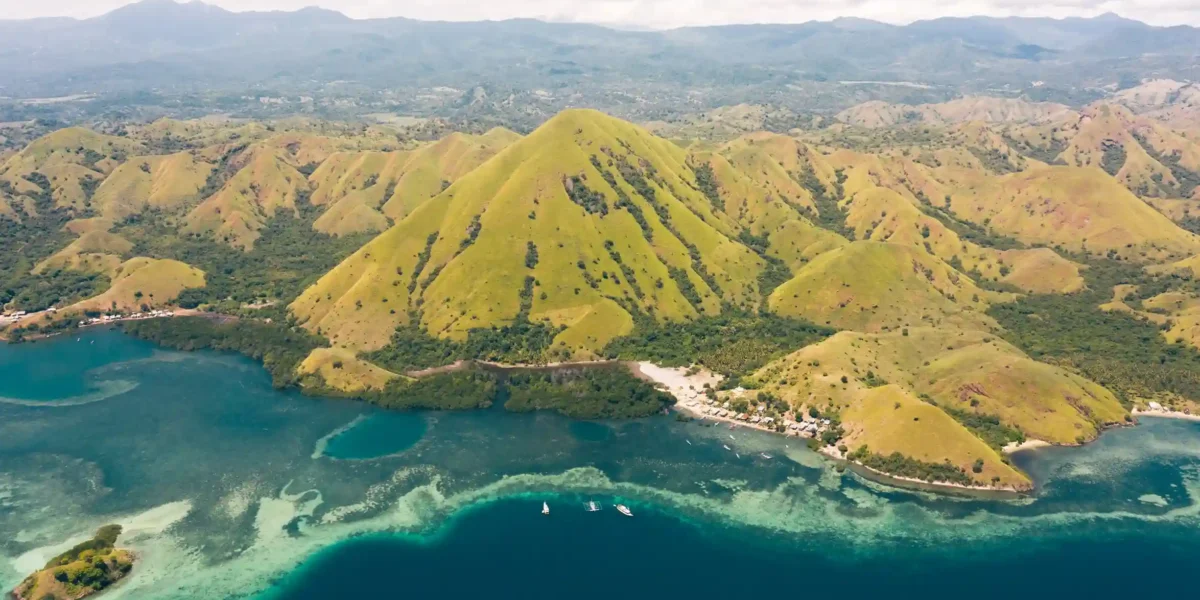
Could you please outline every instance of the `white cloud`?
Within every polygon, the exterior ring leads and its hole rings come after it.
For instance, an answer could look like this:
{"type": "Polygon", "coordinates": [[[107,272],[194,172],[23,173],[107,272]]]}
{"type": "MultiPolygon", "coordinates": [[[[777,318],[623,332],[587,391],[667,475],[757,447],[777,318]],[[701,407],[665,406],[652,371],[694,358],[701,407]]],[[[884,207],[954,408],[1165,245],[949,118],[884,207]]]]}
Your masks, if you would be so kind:
{"type": "MultiPolygon", "coordinates": [[[[656,28],[735,23],[778,23],[826,20],[841,16],[861,17],[896,23],[946,16],[1094,16],[1109,11],[1157,25],[1200,24],[1200,0],[300,0],[212,0],[208,2],[232,10],[291,10],[316,4],[359,18],[398,16],[422,19],[453,20],[505,19],[521,17],[565,21],[592,22],[656,28]]],[[[0,13],[10,18],[45,16],[92,17],[125,4],[128,0],[0,0],[0,13]]]]}

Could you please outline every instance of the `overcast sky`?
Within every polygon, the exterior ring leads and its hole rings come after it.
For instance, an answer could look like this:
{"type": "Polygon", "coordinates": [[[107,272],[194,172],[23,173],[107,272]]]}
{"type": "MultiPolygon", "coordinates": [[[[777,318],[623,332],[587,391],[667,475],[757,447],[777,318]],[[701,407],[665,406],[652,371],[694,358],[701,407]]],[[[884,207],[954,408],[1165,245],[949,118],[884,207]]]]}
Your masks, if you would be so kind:
{"type": "MultiPolygon", "coordinates": [[[[230,10],[292,10],[314,4],[339,11],[356,18],[399,16],[436,20],[475,20],[526,17],[560,21],[577,21],[653,28],[732,23],[775,23],[830,19],[844,15],[898,23],[943,16],[1094,16],[1109,11],[1157,25],[1200,24],[1200,0],[209,0],[208,4],[216,4],[230,10]]],[[[0,0],[0,18],[25,18],[43,16],[91,17],[127,4],[130,0],[0,0]]]]}

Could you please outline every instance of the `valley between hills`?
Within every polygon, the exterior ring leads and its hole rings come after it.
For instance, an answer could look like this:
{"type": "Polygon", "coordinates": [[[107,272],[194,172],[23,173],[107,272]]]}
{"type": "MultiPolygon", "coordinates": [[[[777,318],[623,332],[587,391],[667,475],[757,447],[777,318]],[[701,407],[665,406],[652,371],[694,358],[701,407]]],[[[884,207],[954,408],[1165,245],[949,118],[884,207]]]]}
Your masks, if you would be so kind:
{"type": "Polygon", "coordinates": [[[503,128],[433,137],[403,126],[292,119],[266,122],[213,118],[61,128],[0,153],[0,298],[5,338],[16,341],[73,330],[82,320],[184,308],[199,316],[129,321],[126,331],[171,347],[234,350],[263,361],[278,386],[365,400],[393,408],[467,409],[502,401],[512,410],[552,409],[579,418],[637,417],[656,413],[676,400],[620,369],[537,370],[501,375],[469,361],[525,365],[602,361],[644,361],[717,373],[722,382],[696,392],[739,413],[830,422],[810,445],[894,476],[973,487],[1028,491],[1031,480],[1008,460],[1003,448],[1033,441],[1075,446],[1135,420],[1135,410],[1195,415],[1200,409],[1200,96],[1194,85],[1152,80],[1087,107],[980,97],[916,106],[870,102],[785,134],[762,131],[769,110],[743,104],[669,123],[634,124],[589,109],[566,110],[524,135],[503,128]],[[437,371],[463,360],[465,369],[437,371]]]}

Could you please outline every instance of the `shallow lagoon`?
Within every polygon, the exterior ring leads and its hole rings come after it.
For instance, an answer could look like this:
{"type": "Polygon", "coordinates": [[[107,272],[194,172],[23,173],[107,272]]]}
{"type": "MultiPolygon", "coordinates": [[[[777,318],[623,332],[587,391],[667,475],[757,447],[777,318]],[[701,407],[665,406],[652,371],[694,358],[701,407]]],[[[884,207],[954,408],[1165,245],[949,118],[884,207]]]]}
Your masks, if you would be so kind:
{"type": "Polygon", "coordinates": [[[127,524],[125,543],[143,555],[134,575],[105,598],[313,598],[444,594],[589,598],[672,594],[708,598],[777,591],[871,598],[884,591],[930,597],[1090,594],[1101,597],[1181,592],[1180,574],[1200,555],[1200,424],[1161,420],[1111,432],[1084,449],[1046,449],[1023,455],[1021,463],[1041,485],[1037,497],[1015,501],[964,500],[889,489],[838,471],[799,444],[776,436],[675,422],[671,417],[612,423],[580,423],[549,414],[510,414],[498,408],[468,413],[384,413],[359,403],[311,398],[272,389],[265,371],[237,355],[167,352],[112,331],[93,331],[82,336],[0,348],[0,584],[10,588],[55,551],[111,521],[127,524]],[[637,516],[623,519],[610,506],[617,501],[630,504],[637,516]],[[591,515],[581,507],[591,497],[607,508],[591,515]],[[538,515],[542,500],[551,502],[552,516],[538,515]],[[1131,569],[1160,572],[1139,577],[1131,569]]]}

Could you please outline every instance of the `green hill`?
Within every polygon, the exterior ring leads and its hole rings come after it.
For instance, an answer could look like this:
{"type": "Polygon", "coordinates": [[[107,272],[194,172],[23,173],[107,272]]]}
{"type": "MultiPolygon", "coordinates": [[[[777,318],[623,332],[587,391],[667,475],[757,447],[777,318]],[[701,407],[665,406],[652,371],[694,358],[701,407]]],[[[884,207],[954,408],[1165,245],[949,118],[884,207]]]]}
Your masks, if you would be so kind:
{"type": "Polygon", "coordinates": [[[802,318],[841,329],[876,332],[916,326],[933,326],[987,329],[992,323],[983,313],[990,303],[1004,299],[1004,295],[980,289],[969,279],[942,261],[918,248],[899,244],[876,242],[855,242],[821,255],[796,272],[795,277],[777,288],[770,298],[770,309],[780,315],[802,318]]]}
{"type": "Polygon", "coordinates": [[[92,211],[112,221],[138,214],[148,208],[163,209],[173,209],[190,200],[197,200],[214,167],[188,151],[164,156],[148,156],[134,157],[117,167],[100,185],[92,199],[92,211]]]}
{"type": "Polygon", "coordinates": [[[80,212],[88,209],[92,194],[100,183],[112,170],[129,156],[142,150],[141,145],[125,138],[103,135],[81,127],[74,127],[56,131],[35,141],[0,165],[0,184],[12,195],[34,196],[44,190],[49,192],[56,206],[80,212]]]}
{"type": "Polygon", "coordinates": [[[439,194],[451,183],[472,170],[518,139],[518,135],[504,129],[495,129],[480,137],[454,133],[435,143],[410,151],[378,152],[341,152],[330,157],[309,177],[314,189],[312,204],[328,207],[315,224],[316,230],[335,235],[382,231],[427,200],[439,194]]]}
{"type": "Polygon", "coordinates": [[[307,192],[309,188],[305,177],[285,159],[281,152],[265,144],[252,146],[231,159],[226,168],[234,173],[217,192],[203,201],[187,215],[184,232],[194,234],[211,236],[215,240],[243,249],[251,247],[268,220],[281,210],[296,212],[296,202],[302,192],[307,192]]]}
{"type": "Polygon", "coordinates": [[[597,352],[612,338],[631,332],[635,315],[645,315],[664,322],[720,313],[724,303],[754,308],[759,301],[757,278],[765,261],[734,240],[737,223],[714,211],[709,199],[698,188],[686,151],[640,128],[591,110],[566,111],[463,177],[437,197],[425,203],[318,281],[292,305],[292,310],[309,330],[323,334],[336,344],[362,349],[382,348],[398,325],[418,326],[436,336],[462,340],[470,330],[510,325],[526,319],[556,328],[554,344],[574,353],[597,352]]]}
{"type": "Polygon", "coordinates": [[[1026,478],[999,464],[999,447],[1025,438],[1067,444],[1093,439],[1105,425],[1123,422],[1127,412],[1112,393],[1098,385],[1063,369],[1034,361],[1018,349],[988,333],[941,328],[918,327],[880,334],[842,333],[764,366],[755,376],[767,391],[781,397],[802,412],[812,408],[826,414],[839,414],[847,434],[844,442],[852,451],[864,445],[883,456],[894,452],[935,464],[947,459],[965,468],[981,457],[986,467],[976,480],[983,483],[998,475],[1004,483],[1019,483],[1026,478]]]}

